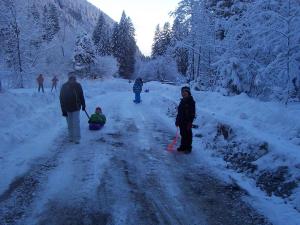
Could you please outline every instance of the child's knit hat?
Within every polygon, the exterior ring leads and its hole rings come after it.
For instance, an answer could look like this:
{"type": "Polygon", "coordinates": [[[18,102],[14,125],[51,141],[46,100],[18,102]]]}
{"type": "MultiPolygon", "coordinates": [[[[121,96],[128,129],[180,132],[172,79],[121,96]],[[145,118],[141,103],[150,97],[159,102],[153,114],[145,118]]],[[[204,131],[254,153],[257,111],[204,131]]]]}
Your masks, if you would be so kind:
{"type": "Polygon", "coordinates": [[[190,96],[191,94],[191,92],[189,87],[187,86],[185,86],[181,88],[181,92],[188,92],[190,96]]]}

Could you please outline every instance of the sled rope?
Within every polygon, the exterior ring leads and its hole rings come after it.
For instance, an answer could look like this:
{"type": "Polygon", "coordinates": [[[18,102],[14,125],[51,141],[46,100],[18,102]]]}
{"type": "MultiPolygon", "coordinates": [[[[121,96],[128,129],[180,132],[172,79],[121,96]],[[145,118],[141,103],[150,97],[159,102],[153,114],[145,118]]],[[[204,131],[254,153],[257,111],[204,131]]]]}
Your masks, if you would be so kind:
{"type": "Polygon", "coordinates": [[[84,111],[87,116],[89,120],[90,118],[90,117],[85,109],[84,111]]]}
{"type": "Polygon", "coordinates": [[[174,151],[174,146],[176,145],[178,137],[178,128],[177,128],[175,137],[172,142],[168,145],[167,150],[170,151],[174,151]]]}

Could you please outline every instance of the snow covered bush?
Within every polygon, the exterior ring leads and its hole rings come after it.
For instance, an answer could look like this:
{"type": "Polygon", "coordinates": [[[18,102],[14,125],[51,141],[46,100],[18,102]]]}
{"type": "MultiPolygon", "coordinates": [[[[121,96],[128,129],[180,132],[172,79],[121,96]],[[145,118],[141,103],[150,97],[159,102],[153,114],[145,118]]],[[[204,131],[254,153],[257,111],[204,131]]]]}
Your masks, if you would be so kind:
{"type": "Polygon", "coordinates": [[[168,80],[171,81],[175,81],[180,78],[183,77],[178,73],[176,63],[172,58],[168,57],[157,57],[157,58],[150,61],[142,62],[142,64],[136,74],[141,77],[145,80],[153,80],[164,81],[168,80]]]}
{"type": "Polygon", "coordinates": [[[77,39],[75,45],[73,60],[74,64],[74,69],[76,70],[89,69],[92,64],[94,63],[95,59],[95,54],[94,49],[95,49],[92,41],[90,37],[87,33],[85,33],[82,35],[77,37],[77,39]]]}
{"type": "Polygon", "coordinates": [[[99,78],[111,77],[118,72],[118,67],[117,62],[115,58],[111,56],[105,56],[103,57],[97,57],[95,63],[92,68],[91,71],[92,76],[95,78],[101,77],[99,78]]]}
{"type": "Polygon", "coordinates": [[[225,58],[215,63],[217,75],[219,79],[220,83],[221,86],[225,88],[228,92],[229,95],[231,93],[236,94],[240,94],[243,90],[242,84],[243,76],[243,72],[244,72],[241,67],[241,63],[238,58],[232,57],[227,59],[225,58]]]}

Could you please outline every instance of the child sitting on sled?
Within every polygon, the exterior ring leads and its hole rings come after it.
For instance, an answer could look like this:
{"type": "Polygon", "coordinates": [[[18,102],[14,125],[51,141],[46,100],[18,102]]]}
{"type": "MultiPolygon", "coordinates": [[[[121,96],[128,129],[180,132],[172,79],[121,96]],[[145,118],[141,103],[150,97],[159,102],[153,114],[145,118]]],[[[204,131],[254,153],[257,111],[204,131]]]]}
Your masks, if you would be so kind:
{"type": "Polygon", "coordinates": [[[94,114],[92,114],[88,122],[89,124],[89,129],[92,130],[99,130],[104,125],[106,121],[106,117],[105,116],[102,112],[101,108],[99,107],[97,107],[94,114]]]}

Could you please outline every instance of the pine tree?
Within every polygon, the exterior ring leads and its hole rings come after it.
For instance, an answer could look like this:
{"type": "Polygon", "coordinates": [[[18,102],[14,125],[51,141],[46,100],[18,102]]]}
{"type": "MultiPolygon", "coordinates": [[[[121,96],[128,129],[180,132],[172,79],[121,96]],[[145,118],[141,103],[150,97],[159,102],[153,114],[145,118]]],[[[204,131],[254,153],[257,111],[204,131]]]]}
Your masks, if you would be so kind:
{"type": "Polygon", "coordinates": [[[161,51],[163,56],[167,51],[167,49],[171,46],[171,42],[172,34],[170,24],[169,22],[166,22],[163,27],[163,29],[161,35],[161,51]]]}
{"type": "Polygon", "coordinates": [[[185,25],[181,23],[178,17],[175,17],[172,28],[171,32],[172,36],[172,41],[170,42],[174,42],[172,44],[176,42],[178,42],[182,41],[186,38],[187,38],[189,33],[188,29],[185,25]]]}
{"type": "Polygon", "coordinates": [[[126,16],[125,12],[123,12],[122,15],[120,22],[114,26],[113,34],[112,39],[112,46],[113,56],[117,59],[119,66],[119,74],[125,78],[129,78],[134,72],[135,58],[136,51],[135,30],[130,18],[126,16]]]}
{"type": "Polygon", "coordinates": [[[167,50],[171,45],[172,33],[169,22],[166,22],[163,27],[163,31],[162,29],[161,31],[159,25],[157,25],[154,37],[154,42],[152,46],[152,57],[154,58],[158,56],[162,56],[166,54],[167,50]]]}
{"type": "Polygon", "coordinates": [[[110,41],[110,29],[104,18],[103,14],[101,13],[99,16],[95,29],[94,29],[92,38],[96,47],[96,51],[98,55],[102,56],[109,55],[111,54],[110,41]]]}
{"type": "Polygon", "coordinates": [[[111,47],[112,53],[115,58],[118,58],[119,56],[121,45],[120,39],[119,41],[121,35],[120,34],[119,24],[117,23],[115,23],[113,29],[111,41],[111,47]]]}
{"type": "Polygon", "coordinates": [[[0,2],[1,10],[0,17],[1,21],[0,34],[1,45],[3,47],[5,54],[5,60],[9,67],[13,68],[16,71],[17,75],[15,82],[16,82],[16,87],[20,88],[24,88],[23,79],[23,64],[21,48],[20,44],[20,40],[21,30],[19,24],[19,20],[17,12],[17,6],[14,0],[4,0],[0,2]],[[2,18],[3,20],[5,22],[2,22],[2,18]]]}
{"type": "Polygon", "coordinates": [[[90,71],[90,67],[93,63],[94,65],[95,59],[94,46],[92,41],[90,37],[89,37],[87,33],[85,33],[82,35],[77,37],[77,39],[75,45],[73,61],[74,61],[74,65],[75,69],[79,70],[84,69],[88,69],[86,70],[90,71]]]}
{"type": "Polygon", "coordinates": [[[195,9],[194,11],[195,0],[181,0],[179,3],[177,9],[171,14],[175,17],[172,28],[171,46],[173,46],[173,56],[176,62],[178,72],[185,76],[189,75],[189,80],[194,79],[195,75],[195,56],[194,52],[195,48],[195,43],[191,34],[193,28],[192,24],[195,17],[194,15],[195,9]]]}
{"type": "Polygon", "coordinates": [[[44,6],[43,17],[44,22],[43,25],[44,32],[43,37],[44,40],[51,41],[54,37],[56,33],[60,30],[59,19],[57,9],[55,5],[51,3],[48,3],[50,4],[44,6]]]}
{"type": "Polygon", "coordinates": [[[181,24],[180,20],[176,17],[173,24],[172,29],[171,36],[172,34],[171,42],[171,46],[175,46],[173,52],[177,67],[178,72],[185,76],[187,75],[187,71],[189,66],[189,52],[188,48],[184,45],[183,44],[184,39],[188,37],[188,31],[186,27],[182,24],[181,24]]]}
{"type": "MultiPolygon", "coordinates": [[[[264,98],[276,98],[287,103],[289,98],[299,98],[299,78],[300,71],[298,67],[300,54],[299,42],[300,34],[299,26],[300,20],[299,14],[300,8],[300,1],[292,0],[285,1],[281,0],[270,0],[268,1],[253,1],[246,3],[232,14],[227,21],[224,40],[222,41],[226,47],[223,53],[227,59],[232,59],[235,63],[234,69],[238,79],[230,76],[223,76],[228,83],[232,80],[238,80],[240,90],[247,93],[252,96],[258,96],[264,98]]],[[[228,67],[228,62],[224,61],[217,64],[218,71],[229,71],[223,69],[228,67]]],[[[238,8],[234,3],[233,8],[238,8]]]]}
{"type": "Polygon", "coordinates": [[[183,47],[178,47],[177,49],[176,47],[175,55],[176,63],[178,72],[185,76],[187,75],[188,68],[189,64],[189,50],[187,48],[183,47]]]}
{"type": "Polygon", "coordinates": [[[38,23],[40,19],[40,14],[35,3],[33,3],[31,7],[31,14],[36,24],[37,23],[38,23]]]}
{"type": "Polygon", "coordinates": [[[161,33],[159,23],[156,27],[152,48],[151,57],[154,58],[160,55],[162,55],[161,51],[160,53],[161,46],[160,48],[161,42],[161,33]]]}

